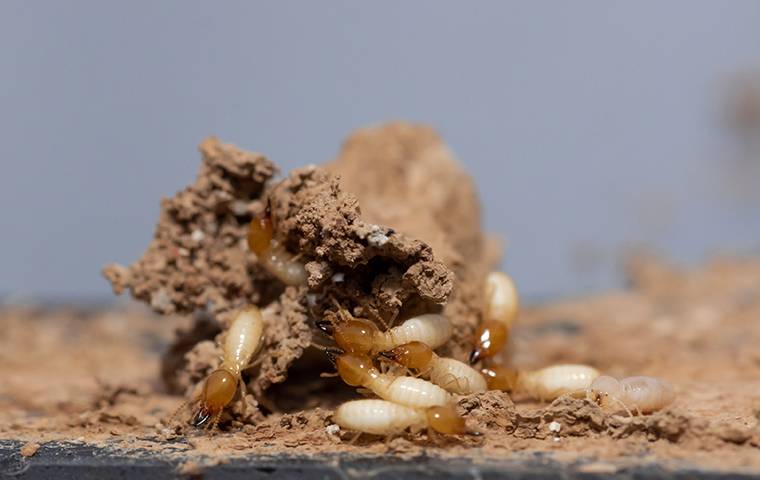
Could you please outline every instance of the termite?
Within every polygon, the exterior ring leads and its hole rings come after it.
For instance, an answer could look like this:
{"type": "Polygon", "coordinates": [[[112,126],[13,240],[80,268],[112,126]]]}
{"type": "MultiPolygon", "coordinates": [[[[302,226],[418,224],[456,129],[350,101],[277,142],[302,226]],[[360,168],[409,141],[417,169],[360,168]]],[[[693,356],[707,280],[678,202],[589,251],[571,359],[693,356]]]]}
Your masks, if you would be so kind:
{"type": "Polygon", "coordinates": [[[444,345],[452,335],[452,325],[448,318],[440,314],[424,314],[409,319],[399,325],[382,332],[375,323],[368,319],[353,317],[350,313],[339,307],[340,320],[333,322],[326,320],[316,323],[322,331],[332,336],[338,346],[344,351],[371,355],[375,355],[380,352],[390,350],[400,345],[415,341],[423,342],[434,349],[444,345]]]}
{"type": "Polygon", "coordinates": [[[400,433],[407,429],[417,431],[427,428],[442,434],[477,434],[473,432],[468,432],[464,418],[457,413],[453,405],[437,406],[424,409],[400,405],[386,400],[368,399],[349,401],[340,405],[333,415],[333,421],[342,428],[347,430],[378,435],[390,435],[400,433]]]}
{"type": "Polygon", "coordinates": [[[190,422],[197,427],[203,426],[211,419],[210,428],[215,428],[224,409],[233,399],[239,386],[243,397],[245,388],[241,372],[250,366],[251,359],[260,347],[264,323],[261,311],[256,306],[250,306],[238,312],[230,325],[221,342],[222,354],[222,361],[219,367],[208,375],[198,396],[190,402],[190,406],[197,404],[198,407],[190,422]]]}
{"type": "Polygon", "coordinates": [[[484,285],[484,297],[483,320],[475,334],[475,346],[470,355],[470,363],[474,364],[480,359],[494,356],[502,350],[507,343],[513,323],[519,309],[519,298],[517,290],[511,278],[503,272],[490,272],[486,278],[484,285]]]}
{"type": "Polygon", "coordinates": [[[308,276],[304,264],[282,246],[274,237],[274,225],[268,208],[263,215],[255,217],[250,224],[247,238],[249,249],[256,254],[260,264],[270,273],[286,284],[297,286],[306,284],[308,276]]]}
{"type": "Polygon", "coordinates": [[[482,370],[488,384],[489,389],[525,394],[541,401],[552,400],[566,394],[581,391],[585,391],[600,374],[598,370],[590,366],[577,364],[560,364],[532,371],[519,371],[509,367],[495,366],[482,370]]]}
{"type": "Polygon", "coordinates": [[[670,384],[657,378],[646,376],[633,376],[618,380],[610,376],[603,375],[596,378],[585,391],[587,398],[599,404],[602,408],[622,406],[630,416],[633,409],[639,413],[650,413],[661,409],[670,404],[676,397],[670,384]]]}
{"type": "Polygon", "coordinates": [[[354,353],[344,353],[334,358],[338,374],[348,386],[363,387],[371,391],[380,398],[402,405],[419,408],[424,408],[447,405],[452,399],[448,392],[436,385],[420,378],[381,373],[373,364],[371,359],[366,355],[354,353]]]}
{"type": "Polygon", "coordinates": [[[382,353],[382,355],[408,368],[418,370],[421,376],[429,378],[431,382],[440,386],[452,393],[463,395],[483,392],[487,390],[487,383],[482,374],[465,363],[451,358],[442,358],[435,354],[430,346],[422,342],[414,341],[399,346],[391,350],[382,353]]]}

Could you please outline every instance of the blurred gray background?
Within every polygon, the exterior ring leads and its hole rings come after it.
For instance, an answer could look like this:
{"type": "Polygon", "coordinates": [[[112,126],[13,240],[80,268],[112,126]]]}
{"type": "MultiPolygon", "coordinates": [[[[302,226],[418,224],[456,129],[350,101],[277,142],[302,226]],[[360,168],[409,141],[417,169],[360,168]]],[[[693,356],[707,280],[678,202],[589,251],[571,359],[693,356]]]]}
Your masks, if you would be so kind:
{"type": "Polygon", "coordinates": [[[193,179],[200,161],[196,146],[208,134],[266,154],[285,169],[331,159],[350,130],[390,119],[407,119],[435,126],[479,184],[486,228],[508,238],[505,266],[529,298],[574,294],[618,285],[621,254],[644,244],[682,262],[696,262],[717,251],[754,252],[760,245],[760,171],[748,139],[754,116],[731,122],[736,86],[760,70],[760,1],[599,2],[516,2],[388,1],[382,2],[20,1],[0,2],[0,210],[1,216],[0,291],[14,300],[107,298],[111,291],[98,272],[104,263],[135,261],[151,239],[161,196],[172,194],[193,179]]]}

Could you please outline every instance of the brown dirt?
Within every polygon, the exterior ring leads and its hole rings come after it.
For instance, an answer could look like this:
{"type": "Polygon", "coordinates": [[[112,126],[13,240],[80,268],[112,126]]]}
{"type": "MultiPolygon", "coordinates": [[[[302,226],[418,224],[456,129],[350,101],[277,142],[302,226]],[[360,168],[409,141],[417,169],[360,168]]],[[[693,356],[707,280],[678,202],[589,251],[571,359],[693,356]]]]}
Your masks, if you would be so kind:
{"type": "Polygon", "coordinates": [[[257,417],[248,425],[235,420],[214,436],[188,429],[167,432],[160,424],[183,400],[169,395],[158,382],[162,349],[172,338],[173,329],[192,323],[182,318],[158,318],[140,309],[104,311],[49,310],[6,308],[0,316],[0,379],[0,438],[42,443],[54,440],[79,441],[126,450],[149,449],[170,456],[180,454],[204,465],[251,453],[263,455],[344,453],[415,455],[424,450],[434,455],[497,459],[515,452],[550,452],[557,460],[597,459],[589,468],[604,471],[637,461],[687,462],[692,466],[760,471],[760,356],[756,347],[760,337],[760,259],[721,259],[688,273],[648,260],[636,264],[632,290],[526,308],[514,330],[513,363],[526,368],[561,362],[586,362],[614,375],[649,374],[670,380],[679,392],[676,402],[660,413],[632,418],[608,414],[586,401],[563,399],[546,406],[495,391],[459,400],[471,426],[483,431],[484,439],[458,438],[431,443],[424,434],[400,436],[388,442],[367,435],[353,444],[328,432],[330,410],[311,406],[321,402],[313,397],[335,395],[323,386],[291,400],[304,405],[304,410],[257,417]],[[557,434],[550,432],[548,426],[554,420],[562,426],[557,434]]]}
{"type": "Polygon", "coordinates": [[[516,451],[549,452],[558,460],[597,459],[589,471],[610,471],[627,462],[661,461],[722,468],[760,470],[760,354],[755,346],[760,339],[760,259],[719,259],[690,273],[649,258],[639,258],[629,266],[631,290],[526,308],[518,321],[510,351],[503,359],[525,369],[561,362],[586,362],[612,375],[652,374],[672,382],[679,392],[676,402],[660,413],[632,418],[611,415],[583,400],[562,399],[547,406],[495,392],[460,399],[459,405],[471,426],[484,432],[483,438],[428,439],[425,434],[410,434],[386,441],[366,435],[353,444],[330,432],[330,409],[355,393],[336,381],[318,377],[331,368],[309,344],[317,340],[310,317],[322,315],[328,304],[327,291],[359,315],[369,307],[387,317],[441,309],[457,324],[455,337],[444,351],[463,359],[479,312],[479,284],[498,256],[498,246],[480,231],[477,198],[472,184],[432,130],[399,123],[357,132],[348,139],[338,159],[324,167],[298,169],[277,185],[269,181],[276,169],[263,155],[247,153],[209,138],[200,146],[204,161],[196,183],[164,202],[155,238],[141,260],[129,267],[111,265],[105,272],[117,292],[127,290],[165,317],[136,308],[100,310],[5,308],[0,315],[0,438],[42,443],[54,440],[80,441],[130,451],[145,449],[189,459],[188,468],[243,455],[341,453],[460,456],[495,460],[516,451]],[[262,306],[269,324],[260,367],[247,381],[253,394],[233,405],[220,433],[213,436],[184,427],[165,429],[162,424],[183,400],[171,392],[189,392],[216,364],[219,352],[214,340],[233,308],[251,302],[262,306]],[[309,264],[309,288],[283,288],[259,267],[244,245],[245,228],[253,213],[261,211],[270,196],[280,239],[309,264]],[[548,430],[551,422],[559,422],[559,433],[548,430]]]}
{"type": "MultiPolygon", "coordinates": [[[[103,270],[117,294],[127,290],[161,314],[196,314],[204,321],[225,325],[233,308],[252,303],[265,307],[265,317],[269,320],[260,368],[252,373],[248,386],[260,400],[271,385],[285,381],[288,369],[315,340],[312,320],[332,309],[331,296],[358,315],[368,316],[367,308],[387,319],[444,309],[459,327],[447,353],[459,354],[477,321],[479,288],[475,288],[499,256],[495,242],[487,240],[479,229],[479,207],[473,184],[432,129],[399,123],[358,131],[349,138],[337,160],[323,168],[312,166],[295,170],[277,184],[271,180],[277,168],[262,154],[245,152],[210,137],[201,144],[202,165],[195,183],[163,202],[155,237],[142,258],[129,267],[113,264],[103,270]],[[278,239],[305,262],[309,273],[308,288],[284,287],[257,264],[256,256],[248,251],[245,238],[252,215],[263,212],[267,204],[271,205],[278,239]]],[[[213,339],[219,328],[201,328],[197,325],[179,335],[162,372],[173,391],[188,391],[214,367],[219,354],[213,339]]]]}

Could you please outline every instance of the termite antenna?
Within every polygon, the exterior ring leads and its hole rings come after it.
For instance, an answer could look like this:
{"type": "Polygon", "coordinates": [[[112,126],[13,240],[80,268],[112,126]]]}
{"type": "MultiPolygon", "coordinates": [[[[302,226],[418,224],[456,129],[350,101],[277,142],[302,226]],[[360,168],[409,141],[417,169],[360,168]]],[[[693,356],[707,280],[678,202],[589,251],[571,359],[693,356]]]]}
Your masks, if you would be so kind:
{"type": "Polygon", "coordinates": [[[329,296],[330,297],[330,301],[334,304],[337,310],[337,314],[340,316],[341,320],[345,320],[345,318],[344,314],[346,314],[350,315],[350,314],[347,309],[344,308],[331,293],[329,296]]]}
{"type": "MultiPolygon", "coordinates": [[[[371,316],[375,319],[379,321],[386,331],[390,330],[392,324],[387,323],[378,312],[377,312],[366,303],[362,303],[362,308],[371,316]]],[[[394,315],[393,321],[395,321],[395,317],[398,315],[394,315]]]]}
{"type": "Polygon", "coordinates": [[[194,399],[190,401],[183,401],[172,413],[167,420],[162,422],[166,427],[172,427],[180,413],[181,412],[192,407],[197,401],[197,399],[194,399]]]}

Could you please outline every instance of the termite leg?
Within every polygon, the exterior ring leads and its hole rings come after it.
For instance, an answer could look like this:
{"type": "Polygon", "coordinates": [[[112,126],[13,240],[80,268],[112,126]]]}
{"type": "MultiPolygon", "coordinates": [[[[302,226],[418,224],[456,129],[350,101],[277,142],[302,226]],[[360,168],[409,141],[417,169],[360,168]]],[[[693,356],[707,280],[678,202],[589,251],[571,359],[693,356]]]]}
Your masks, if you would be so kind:
{"type": "Polygon", "coordinates": [[[252,361],[252,362],[245,366],[240,369],[241,372],[258,366],[262,363],[263,359],[262,357],[257,357],[257,358],[252,361]]]}
{"type": "Polygon", "coordinates": [[[451,377],[447,382],[441,382],[445,384],[441,386],[445,389],[453,384],[454,384],[458,390],[463,391],[469,391],[469,379],[467,378],[458,379],[454,374],[449,372],[441,378],[451,377]],[[459,381],[464,382],[464,389],[463,384],[459,381]]]}
{"type": "Polygon", "coordinates": [[[385,352],[381,352],[377,359],[379,362],[381,367],[386,367],[386,371],[381,369],[381,373],[387,373],[390,367],[396,366],[401,367],[404,375],[413,377],[417,378],[422,376],[422,372],[413,372],[410,368],[400,364],[395,361],[385,352]]]}
{"type": "Polygon", "coordinates": [[[191,405],[195,403],[198,399],[194,399],[189,401],[185,400],[175,409],[166,421],[162,422],[167,427],[172,427],[176,419],[180,412],[191,407],[191,405]]]}
{"type": "Polygon", "coordinates": [[[443,447],[446,443],[444,436],[439,434],[431,427],[427,427],[426,431],[428,440],[434,444],[438,447],[443,447]]]}
{"type": "Polygon", "coordinates": [[[248,408],[249,406],[246,398],[247,392],[247,388],[245,383],[241,375],[239,375],[238,380],[239,389],[241,398],[243,405],[243,412],[244,416],[248,416],[248,408]]]}
{"type": "Polygon", "coordinates": [[[209,432],[214,433],[218,430],[218,426],[223,410],[218,411],[213,417],[212,421],[208,429],[209,432]]]}
{"type": "Polygon", "coordinates": [[[363,309],[371,316],[381,324],[385,330],[385,331],[389,331],[392,325],[395,320],[396,316],[395,314],[390,324],[383,319],[380,315],[371,308],[365,304],[366,305],[362,305],[363,309]]]}
{"type": "MultiPolygon", "coordinates": [[[[624,402],[615,396],[610,396],[611,399],[619,404],[625,410],[629,417],[633,417],[633,415],[631,411],[624,402]]],[[[639,415],[641,415],[637,405],[636,409],[639,415]]]]}

